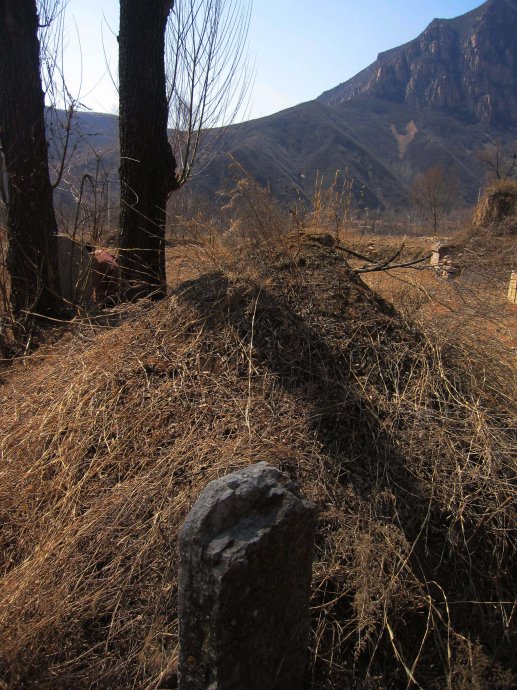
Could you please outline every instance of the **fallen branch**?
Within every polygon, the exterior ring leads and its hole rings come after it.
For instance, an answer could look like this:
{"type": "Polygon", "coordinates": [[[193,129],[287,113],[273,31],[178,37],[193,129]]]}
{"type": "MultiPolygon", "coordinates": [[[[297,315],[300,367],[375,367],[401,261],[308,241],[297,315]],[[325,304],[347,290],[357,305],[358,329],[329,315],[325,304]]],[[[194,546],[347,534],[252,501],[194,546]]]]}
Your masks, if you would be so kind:
{"type": "Polygon", "coordinates": [[[373,265],[365,266],[357,269],[353,269],[355,273],[360,273],[386,271],[395,269],[412,267],[430,259],[432,255],[431,253],[423,257],[407,262],[396,264],[392,264],[401,254],[405,246],[405,242],[403,242],[398,250],[393,255],[379,263],[375,263],[375,260],[359,253],[334,241],[330,235],[309,235],[310,239],[316,241],[325,246],[330,246],[363,261],[373,265]]]}
{"type": "Polygon", "coordinates": [[[354,273],[361,273],[381,271],[387,271],[396,269],[401,268],[406,268],[411,267],[429,260],[432,254],[425,255],[427,256],[407,262],[397,264],[393,264],[384,262],[384,263],[369,267],[363,267],[358,269],[354,269],[354,273]]]}

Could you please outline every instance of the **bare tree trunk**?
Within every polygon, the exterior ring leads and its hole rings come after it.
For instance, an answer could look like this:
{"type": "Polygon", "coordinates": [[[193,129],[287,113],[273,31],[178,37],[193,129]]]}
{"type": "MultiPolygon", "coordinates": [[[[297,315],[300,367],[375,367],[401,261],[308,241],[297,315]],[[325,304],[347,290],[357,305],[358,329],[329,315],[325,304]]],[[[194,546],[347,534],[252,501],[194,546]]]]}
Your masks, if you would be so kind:
{"type": "Polygon", "coordinates": [[[5,207],[8,199],[7,186],[7,175],[5,165],[5,160],[3,152],[1,140],[0,141],[0,200],[5,207]]]}
{"type": "Polygon", "coordinates": [[[170,189],[171,170],[174,160],[167,138],[168,107],[167,103],[164,59],[166,23],[174,0],[120,0],[119,69],[119,85],[120,111],[119,115],[121,160],[120,169],[121,192],[120,232],[121,260],[126,298],[131,299],[147,296],[158,298],[165,295],[166,285],[164,240],[167,196],[170,189]]]}
{"type": "Polygon", "coordinates": [[[44,119],[44,96],[41,83],[37,9],[35,0],[0,0],[0,137],[4,154],[8,188],[7,220],[9,243],[8,265],[11,281],[11,303],[15,316],[25,313],[57,316],[61,314],[62,302],[59,295],[59,282],[57,262],[57,229],[48,166],[48,158],[44,119]]]}

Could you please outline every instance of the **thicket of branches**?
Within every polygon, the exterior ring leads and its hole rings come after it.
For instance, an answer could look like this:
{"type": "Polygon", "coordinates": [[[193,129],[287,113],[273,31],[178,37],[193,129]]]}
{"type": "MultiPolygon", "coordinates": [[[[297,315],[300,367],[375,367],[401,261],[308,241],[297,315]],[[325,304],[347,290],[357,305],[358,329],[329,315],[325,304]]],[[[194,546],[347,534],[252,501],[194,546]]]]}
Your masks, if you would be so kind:
{"type": "Polygon", "coordinates": [[[227,128],[246,105],[246,99],[249,94],[250,76],[247,66],[245,50],[252,5],[251,0],[179,0],[170,16],[166,32],[166,74],[172,149],[178,159],[178,184],[183,185],[195,170],[198,175],[210,163],[216,153],[227,128]]]}

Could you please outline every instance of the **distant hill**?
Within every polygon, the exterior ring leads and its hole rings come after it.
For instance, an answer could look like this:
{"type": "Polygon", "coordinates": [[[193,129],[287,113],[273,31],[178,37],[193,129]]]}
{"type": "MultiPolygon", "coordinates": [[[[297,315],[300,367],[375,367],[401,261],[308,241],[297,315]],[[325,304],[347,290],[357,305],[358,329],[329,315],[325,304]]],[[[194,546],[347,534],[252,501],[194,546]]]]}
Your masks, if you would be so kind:
{"type": "MultiPolygon", "coordinates": [[[[194,190],[212,196],[229,175],[229,153],[253,177],[270,188],[277,197],[288,203],[295,197],[310,198],[318,172],[330,183],[338,169],[354,178],[354,195],[367,207],[398,207],[408,202],[410,187],[416,175],[431,166],[440,164],[453,171],[458,179],[459,201],[472,204],[486,180],[478,155],[483,146],[499,138],[508,148],[517,136],[517,0],[490,0],[474,10],[454,19],[435,19],[419,37],[404,45],[381,54],[373,64],[348,81],[322,94],[319,98],[267,117],[235,125],[229,129],[222,148],[211,165],[191,183],[194,190]]],[[[110,142],[116,134],[116,117],[89,113],[78,116],[82,131],[98,132],[91,139],[92,145],[102,147],[111,168],[117,167],[116,141],[110,142]]]]}
{"type": "Polygon", "coordinates": [[[488,127],[481,123],[463,120],[444,112],[391,102],[372,97],[357,97],[350,101],[332,106],[318,101],[309,102],[266,118],[232,127],[224,150],[203,176],[195,181],[193,187],[209,194],[220,186],[228,172],[228,162],[223,153],[230,152],[255,179],[270,186],[273,193],[285,201],[296,195],[310,199],[317,172],[330,183],[337,169],[353,177],[356,197],[361,196],[363,205],[370,207],[395,207],[408,203],[410,188],[417,174],[434,165],[440,165],[453,170],[458,179],[459,195],[465,203],[474,203],[484,182],[484,171],[477,156],[483,146],[497,138],[510,142],[517,138],[517,128],[488,127]]]}

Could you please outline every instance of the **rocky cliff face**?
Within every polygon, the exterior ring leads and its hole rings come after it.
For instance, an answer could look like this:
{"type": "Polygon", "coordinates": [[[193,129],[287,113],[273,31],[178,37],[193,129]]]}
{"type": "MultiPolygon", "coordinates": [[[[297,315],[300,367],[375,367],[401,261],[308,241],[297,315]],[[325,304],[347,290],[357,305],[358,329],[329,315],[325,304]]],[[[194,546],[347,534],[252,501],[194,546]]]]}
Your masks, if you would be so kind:
{"type": "Polygon", "coordinates": [[[404,45],[379,55],[376,62],[348,81],[321,95],[318,100],[330,105],[346,102],[360,96],[372,96],[415,106],[437,108],[486,124],[517,122],[517,0],[490,0],[478,8],[458,18],[447,20],[435,19],[419,37],[404,45]]]}

